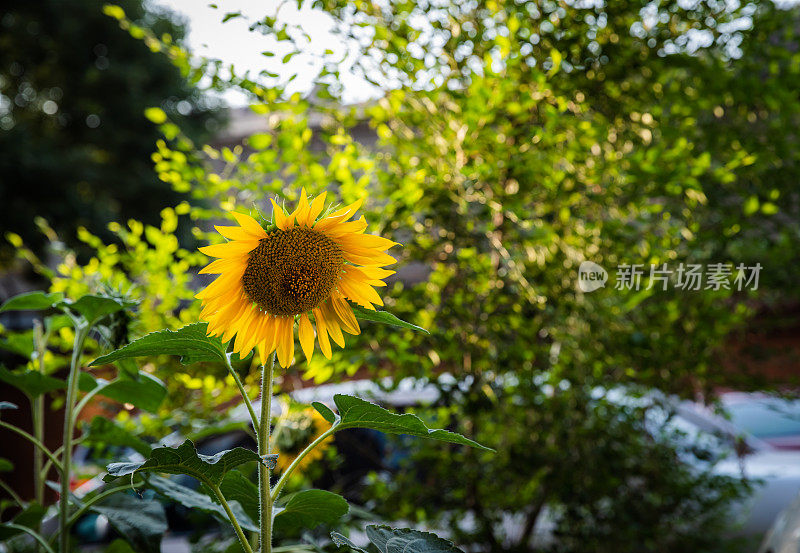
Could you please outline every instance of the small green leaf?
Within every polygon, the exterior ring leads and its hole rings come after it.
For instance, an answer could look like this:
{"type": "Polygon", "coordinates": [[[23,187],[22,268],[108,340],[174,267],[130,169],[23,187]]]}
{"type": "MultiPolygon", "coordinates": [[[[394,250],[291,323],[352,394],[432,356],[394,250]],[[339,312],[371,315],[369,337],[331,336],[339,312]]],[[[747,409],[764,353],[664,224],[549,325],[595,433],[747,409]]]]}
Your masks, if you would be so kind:
{"type": "Polygon", "coordinates": [[[332,525],[348,512],[349,507],[345,499],[336,494],[323,490],[311,489],[299,492],[291,496],[283,509],[274,518],[274,530],[284,535],[298,534],[300,530],[306,529],[312,530],[321,524],[332,525]]]}
{"type": "Polygon", "coordinates": [[[228,501],[237,501],[249,518],[254,521],[259,521],[259,506],[258,489],[255,484],[246,477],[238,470],[232,470],[225,475],[220,485],[220,489],[223,495],[228,501]]]}
{"type": "Polygon", "coordinates": [[[0,472],[8,472],[13,471],[14,467],[13,463],[9,460],[4,458],[0,458],[0,472]]]}
{"type": "Polygon", "coordinates": [[[327,421],[332,424],[337,420],[338,416],[328,407],[322,403],[316,401],[311,404],[314,409],[327,421]]]}
{"type": "Polygon", "coordinates": [[[225,347],[219,339],[207,336],[207,323],[193,323],[175,331],[167,330],[158,331],[146,335],[115,351],[91,361],[90,366],[94,366],[111,363],[121,359],[164,354],[181,356],[181,362],[185,365],[200,362],[226,362],[225,347]]]}
{"type": "Polygon", "coordinates": [[[20,294],[9,299],[0,306],[0,313],[13,310],[46,310],[54,306],[63,300],[63,294],[59,293],[47,293],[40,291],[34,291],[20,294]]]}
{"type": "MultiPolygon", "coordinates": [[[[230,522],[222,505],[213,500],[211,496],[196,491],[167,478],[152,475],[147,478],[147,485],[162,495],[189,509],[198,509],[210,513],[225,523],[230,522]]],[[[242,508],[238,503],[233,503],[234,498],[223,494],[229,502],[230,506],[242,528],[249,531],[259,531],[257,524],[242,508]]],[[[256,507],[256,521],[257,521],[258,511],[256,507]]]]}
{"type": "Polygon", "coordinates": [[[415,415],[410,413],[400,414],[392,413],[377,405],[356,397],[338,394],[333,397],[341,418],[337,429],[354,428],[367,428],[377,430],[385,433],[404,434],[428,438],[442,441],[470,446],[489,451],[495,451],[459,434],[441,429],[430,429],[415,415]]]}
{"type": "Polygon", "coordinates": [[[157,378],[145,372],[139,372],[139,379],[133,379],[126,376],[122,376],[112,381],[96,393],[120,403],[129,403],[149,412],[156,412],[167,394],[166,386],[157,378]]]}
{"type": "Polygon", "coordinates": [[[458,548],[451,542],[439,537],[432,533],[403,528],[393,528],[382,525],[367,525],[366,530],[367,536],[371,543],[376,546],[381,553],[464,553],[458,548]]]}
{"type": "Polygon", "coordinates": [[[140,438],[132,434],[118,425],[114,421],[104,417],[96,416],[91,422],[88,432],[88,436],[85,443],[99,445],[125,447],[129,447],[146,457],[150,454],[151,450],[150,445],[140,438]]]}
{"type": "Polygon", "coordinates": [[[107,466],[107,470],[110,476],[117,477],[135,474],[137,472],[150,472],[176,474],[185,474],[196,478],[207,484],[218,486],[227,472],[244,463],[252,461],[260,461],[258,454],[253,451],[240,447],[220,452],[212,456],[198,454],[191,440],[187,440],[177,448],[161,447],[153,449],[149,458],[143,462],[133,462],[113,463],[107,466]]]}
{"type": "Polygon", "coordinates": [[[350,304],[355,316],[360,319],[384,324],[397,327],[410,329],[428,334],[430,333],[425,329],[402,320],[390,313],[386,311],[377,310],[373,311],[354,304],[350,304]]]}
{"type": "Polygon", "coordinates": [[[92,505],[89,509],[106,517],[114,529],[128,541],[136,551],[144,553],[159,553],[161,539],[168,529],[164,508],[158,501],[140,499],[125,493],[117,493],[98,504],[92,505]]]}
{"type": "Polygon", "coordinates": [[[368,553],[366,550],[357,546],[345,536],[339,533],[335,532],[331,532],[330,536],[334,544],[339,547],[347,547],[359,553],[368,553]]]}
{"type": "Polygon", "coordinates": [[[126,308],[136,305],[137,303],[108,296],[88,294],[83,296],[74,302],[61,302],[60,305],[80,314],[91,326],[104,317],[126,308]]]}
{"type": "Polygon", "coordinates": [[[65,388],[65,383],[58,379],[43,374],[34,370],[11,371],[4,367],[0,366],[0,381],[4,382],[21,390],[30,398],[35,398],[54,390],[65,388]]]}

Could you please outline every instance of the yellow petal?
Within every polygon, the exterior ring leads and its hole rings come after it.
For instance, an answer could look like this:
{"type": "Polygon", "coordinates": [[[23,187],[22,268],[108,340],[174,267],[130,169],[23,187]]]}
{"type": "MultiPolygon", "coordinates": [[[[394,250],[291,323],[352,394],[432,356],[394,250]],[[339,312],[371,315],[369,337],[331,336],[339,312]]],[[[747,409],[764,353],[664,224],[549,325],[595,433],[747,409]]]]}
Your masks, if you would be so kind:
{"type": "Polygon", "coordinates": [[[355,214],[361,206],[363,202],[363,197],[355,202],[331,214],[332,217],[338,217],[336,216],[347,214],[349,219],[349,217],[355,214]]]}
{"type": "Polygon", "coordinates": [[[330,301],[322,305],[325,321],[325,326],[327,331],[330,336],[338,346],[343,348],[345,344],[343,335],[339,323],[338,324],[339,319],[334,310],[330,301]]]}
{"type": "Polygon", "coordinates": [[[259,239],[266,237],[266,232],[260,224],[255,219],[248,215],[235,212],[231,212],[231,213],[241,227],[247,232],[256,238],[259,239]]]}
{"type": "Polygon", "coordinates": [[[302,188],[300,197],[299,204],[295,212],[295,218],[297,225],[302,226],[308,226],[307,218],[309,209],[309,204],[305,188],[302,188]]]}
{"type": "Polygon", "coordinates": [[[314,331],[311,323],[306,313],[300,314],[299,325],[299,340],[303,351],[308,361],[312,358],[314,347],[314,331]]]}
{"type": "Polygon", "coordinates": [[[316,324],[317,334],[317,339],[322,353],[327,359],[331,359],[332,352],[326,327],[326,320],[320,309],[316,308],[312,310],[314,315],[316,324]]]}
{"type": "Polygon", "coordinates": [[[204,289],[199,292],[194,296],[198,299],[208,299],[216,297],[232,291],[238,290],[241,286],[241,279],[243,275],[244,271],[231,271],[220,275],[210,284],[204,289]]]}
{"type": "Polygon", "coordinates": [[[216,226],[213,228],[223,236],[231,240],[237,240],[244,241],[253,240],[255,237],[240,226],[216,226]]]}
{"type": "Polygon", "coordinates": [[[375,310],[372,304],[383,305],[381,298],[370,285],[362,284],[344,278],[339,281],[339,287],[348,299],[370,310],[375,310]]]}
{"type": "Polygon", "coordinates": [[[276,203],[274,199],[270,199],[273,207],[273,217],[275,225],[281,230],[285,230],[287,227],[287,217],[283,209],[276,203]]]}
{"type": "Polygon", "coordinates": [[[345,299],[340,296],[331,296],[331,303],[341,323],[343,329],[349,333],[355,335],[360,334],[360,329],[357,321],[350,307],[347,303],[345,299]]]}
{"type": "Polygon", "coordinates": [[[224,258],[233,258],[247,255],[258,246],[258,240],[251,240],[245,241],[238,240],[222,244],[212,245],[199,248],[199,251],[211,257],[224,258]]]}
{"type": "Polygon", "coordinates": [[[244,267],[246,267],[246,260],[235,258],[227,258],[225,259],[217,259],[213,261],[208,265],[199,271],[200,274],[221,274],[233,269],[244,267]]]}
{"type": "Polygon", "coordinates": [[[313,224],[322,211],[324,207],[324,203],[327,193],[328,192],[323,192],[315,198],[311,204],[308,215],[307,219],[307,223],[309,226],[313,224]]]}
{"type": "Polygon", "coordinates": [[[364,218],[348,222],[341,222],[329,228],[325,231],[328,236],[336,239],[352,234],[359,234],[364,232],[368,226],[364,218]]]}
{"type": "Polygon", "coordinates": [[[395,242],[377,235],[365,234],[348,234],[338,238],[337,242],[346,246],[353,246],[368,249],[373,249],[381,252],[399,244],[395,242]]]}
{"type": "Polygon", "coordinates": [[[396,263],[396,259],[389,255],[381,253],[368,256],[350,252],[344,249],[343,254],[345,259],[351,263],[368,266],[382,266],[396,263]]]}
{"type": "Polygon", "coordinates": [[[284,368],[288,368],[294,355],[294,345],[293,326],[294,320],[290,317],[282,317],[278,319],[280,325],[277,332],[277,346],[278,358],[280,365],[284,368]]]}

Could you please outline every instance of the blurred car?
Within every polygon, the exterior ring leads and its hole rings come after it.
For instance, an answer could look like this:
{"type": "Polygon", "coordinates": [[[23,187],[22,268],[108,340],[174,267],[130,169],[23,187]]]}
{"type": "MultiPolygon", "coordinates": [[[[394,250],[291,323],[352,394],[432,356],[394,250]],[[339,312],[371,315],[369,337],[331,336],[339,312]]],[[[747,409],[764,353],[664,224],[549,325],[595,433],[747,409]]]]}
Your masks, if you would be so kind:
{"type": "MultiPolygon", "coordinates": [[[[723,407],[733,407],[730,419],[699,403],[675,400],[656,393],[632,396],[624,389],[598,390],[598,396],[602,395],[614,402],[650,406],[648,414],[653,432],[663,431],[664,424],[679,432],[688,443],[701,444],[706,449],[714,451],[714,473],[747,480],[753,488],[752,494],[742,502],[733,505],[731,515],[731,528],[738,534],[760,538],[770,527],[778,514],[794,499],[800,489],[800,451],[786,447],[780,448],[760,436],[772,439],[778,436],[792,436],[800,422],[792,419],[787,412],[776,409],[765,394],[724,394],[723,407]]],[[[389,391],[369,380],[354,381],[302,389],[292,394],[296,401],[307,404],[315,400],[333,407],[333,396],[340,393],[357,395],[381,404],[398,408],[431,403],[438,398],[438,388],[432,384],[421,385],[413,379],[404,379],[389,391]]],[[[794,402],[793,406],[800,416],[800,402],[794,402]]],[[[690,464],[698,461],[688,456],[684,460],[690,464]]]]}
{"type": "Polygon", "coordinates": [[[764,441],[778,449],[800,450],[800,400],[783,398],[761,393],[750,393],[729,392],[721,394],[720,398],[722,405],[729,415],[733,425],[764,441]]]}
{"type": "Polygon", "coordinates": [[[757,553],[797,553],[800,549],[800,495],[798,495],[790,505],[781,512],[770,529],[765,536],[763,541],[757,553]]]}

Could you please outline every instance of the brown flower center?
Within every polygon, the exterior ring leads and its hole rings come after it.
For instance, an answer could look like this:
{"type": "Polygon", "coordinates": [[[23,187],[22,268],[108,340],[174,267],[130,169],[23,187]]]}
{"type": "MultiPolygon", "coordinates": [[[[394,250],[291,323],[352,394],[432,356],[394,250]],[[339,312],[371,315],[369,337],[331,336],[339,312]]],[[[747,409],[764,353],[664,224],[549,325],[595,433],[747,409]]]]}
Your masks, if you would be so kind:
{"type": "Polygon", "coordinates": [[[335,242],[322,233],[306,228],[295,227],[287,230],[276,230],[267,235],[250,254],[242,280],[246,295],[265,312],[280,316],[293,316],[315,308],[327,298],[338,280],[344,259],[342,250],[335,242]]]}

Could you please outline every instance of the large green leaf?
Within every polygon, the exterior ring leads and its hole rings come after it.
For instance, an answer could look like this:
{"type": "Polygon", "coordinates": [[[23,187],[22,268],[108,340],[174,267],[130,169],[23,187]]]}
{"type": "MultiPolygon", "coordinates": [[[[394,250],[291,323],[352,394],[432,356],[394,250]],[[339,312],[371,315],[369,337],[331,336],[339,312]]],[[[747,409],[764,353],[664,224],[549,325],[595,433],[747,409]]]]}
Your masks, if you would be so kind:
{"type": "Polygon", "coordinates": [[[136,305],[136,303],[118,298],[102,295],[88,294],[83,296],[74,302],[64,301],[60,305],[67,308],[72,311],[81,315],[91,326],[104,317],[126,308],[136,305]]]}
{"type": "Polygon", "coordinates": [[[360,319],[383,324],[412,330],[429,334],[429,331],[419,326],[407,322],[400,319],[394,315],[386,311],[378,310],[370,310],[354,304],[349,304],[355,316],[360,319]]]}
{"type": "Polygon", "coordinates": [[[366,549],[356,546],[353,542],[343,535],[337,532],[331,532],[330,536],[334,544],[339,547],[346,547],[358,553],[369,553],[366,549]]]}
{"type": "Polygon", "coordinates": [[[114,421],[104,417],[96,416],[91,422],[85,444],[89,444],[110,446],[129,447],[146,457],[150,454],[151,448],[148,443],[119,426],[114,421]]]}
{"type": "Polygon", "coordinates": [[[177,448],[161,447],[153,449],[149,458],[142,462],[133,462],[113,463],[107,466],[107,470],[110,476],[117,477],[131,475],[137,472],[150,472],[176,474],[184,474],[192,476],[205,483],[217,486],[221,483],[225,474],[235,467],[247,462],[261,460],[256,452],[241,447],[223,451],[212,456],[199,454],[190,440],[187,440],[177,448]]]}
{"type": "Polygon", "coordinates": [[[297,534],[301,530],[306,529],[311,530],[321,524],[332,525],[348,512],[349,507],[345,499],[338,495],[324,490],[312,489],[299,492],[291,496],[283,509],[278,512],[274,519],[274,527],[276,532],[284,535],[297,534]]]}
{"type": "MultiPolygon", "coordinates": [[[[209,496],[182,485],[172,480],[162,477],[150,475],[147,479],[147,485],[166,497],[189,509],[198,509],[211,514],[227,524],[229,520],[223,507],[209,496]]],[[[251,531],[258,531],[258,512],[256,508],[256,519],[247,514],[243,509],[233,498],[222,493],[228,501],[232,510],[242,528],[251,531]]]]}
{"type": "Polygon", "coordinates": [[[410,413],[396,414],[365,400],[352,396],[338,394],[333,397],[341,418],[337,429],[356,428],[368,428],[387,433],[413,435],[442,441],[470,446],[489,451],[495,451],[459,434],[441,429],[430,429],[415,415],[410,413]]]}
{"type": "Polygon", "coordinates": [[[159,501],[140,499],[125,493],[117,493],[98,504],[91,505],[90,509],[106,517],[115,530],[127,540],[138,553],[159,553],[161,539],[168,528],[164,509],[159,501]]]}
{"type": "Polygon", "coordinates": [[[51,308],[63,300],[63,294],[59,293],[47,293],[40,291],[35,291],[17,295],[5,301],[0,308],[0,313],[13,310],[43,310],[51,308]]]}
{"type": "Polygon", "coordinates": [[[100,386],[104,387],[97,391],[97,395],[106,397],[120,403],[129,403],[147,411],[156,412],[166,394],[166,389],[163,383],[157,378],[143,371],[139,371],[134,379],[127,373],[121,372],[119,377],[109,382],[103,379],[93,377],[90,373],[83,372],[79,375],[78,386],[81,391],[89,392],[100,386]]]}
{"type": "Polygon", "coordinates": [[[254,521],[259,521],[259,508],[258,487],[238,470],[233,470],[226,473],[220,485],[220,489],[224,497],[230,501],[235,501],[239,503],[246,514],[254,521]]]}
{"type": "Polygon", "coordinates": [[[225,347],[219,339],[207,336],[207,323],[193,323],[175,331],[167,330],[158,331],[144,336],[117,350],[94,360],[89,366],[94,366],[111,363],[122,359],[165,354],[181,356],[181,363],[186,365],[198,362],[226,362],[226,354],[225,347]]]}
{"type": "Polygon", "coordinates": [[[140,372],[138,380],[125,377],[117,378],[102,389],[97,394],[122,403],[129,403],[150,412],[156,412],[167,393],[166,387],[159,379],[145,372],[140,372]]]}
{"type": "Polygon", "coordinates": [[[57,389],[61,389],[65,387],[65,383],[61,380],[43,374],[34,370],[25,370],[11,371],[4,367],[0,366],[0,380],[23,391],[28,397],[35,398],[41,395],[57,389]]]}
{"type": "Polygon", "coordinates": [[[367,536],[371,543],[375,545],[381,553],[464,553],[452,543],[431,533],[405,528],[393,528],[382,525],[367,525],[366,530],[367,536]]]}

